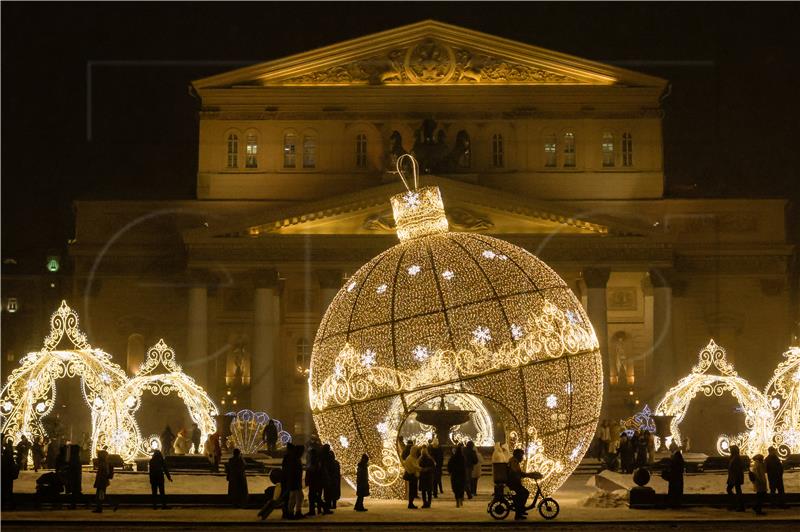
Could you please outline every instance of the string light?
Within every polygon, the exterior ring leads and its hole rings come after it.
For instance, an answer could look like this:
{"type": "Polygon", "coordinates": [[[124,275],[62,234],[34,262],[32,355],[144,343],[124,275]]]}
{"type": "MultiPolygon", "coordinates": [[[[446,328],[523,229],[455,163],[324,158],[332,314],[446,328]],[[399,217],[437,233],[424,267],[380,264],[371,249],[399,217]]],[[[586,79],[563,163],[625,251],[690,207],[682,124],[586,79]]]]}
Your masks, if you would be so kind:
{"type": "Polygon", "coordinates": [[[462,396],[490,407],[496,419],[486,422],[503,422],[510,445],[526,450],[525,469],[544,474],[540,483],[545,493],[553,493],[578,465],[596,428],[602,397],[602,361],[595,333],[580,303],[563,280],[532,254],[507,242],[482,235],[449,232],[440,191],[435,187],[417,188],[415,176],[413,191],[399,172],[409,191],[390,198],[400,243],[371,260],[348,280],[356,284],[352,292],[343,287],[332,301],[321,323],[314,344],[309,375],[309,400],[320,438],[331,445],[342,465],[342,475],[352,483],[355,479],[356,465],[364,452],[370,456],[369,475],[374,496],[401,497],[403,492],[402,472],[396,442],[410,413],[438,397],[462,396]],[[552,408],[543,408],[551,394],[557,397],[552,408]],[[367,351],[375,355],[364,364],[367,351]]]}
{"type": "Polygon", "coordinates": [[[792,347],[782,354],[786,359],[777,366],[771,379],[765,389],[765,395],[769,400],[775,416],[773,442],[777,449],[780,456],[784,458],[791,454],[800,453],[800,347],[792,347]]]}
{"type": "Polygon", "coordinates": [[[291,435],[283,429],[281,421],[271,418],[266,412],[256,412],[247,409],[236,412],[229,412],[225,415],[233,418],[230,425],[231,434],[228,439],[230,446],[240,449],[243,454],[254,454],[260,450],[267,448],[267,443],[263,438],[264,430],[271,419],[275,423],[278,435],[278,446],[283,447],[292,440],[291,435]]]}

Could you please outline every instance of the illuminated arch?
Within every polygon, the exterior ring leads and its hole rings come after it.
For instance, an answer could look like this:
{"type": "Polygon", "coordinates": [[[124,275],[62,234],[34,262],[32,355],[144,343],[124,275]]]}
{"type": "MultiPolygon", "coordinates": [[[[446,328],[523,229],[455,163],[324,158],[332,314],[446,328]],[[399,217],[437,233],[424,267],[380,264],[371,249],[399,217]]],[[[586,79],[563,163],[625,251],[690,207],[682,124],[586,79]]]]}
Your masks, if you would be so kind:
{"type": "Polygon", "coordinates": [[[91,411],[92,429],[92,455],[96,452],[98,441],[108,442],[110,452],[114,453],[117,449],[115,443],[132,428],[128,421],[114,416],[100,423],[106,412],[119,410],[115,390],[128,380],[122,367],[111,361],[111,355],[93,347],[88,342],[86,336],[78,327],[78,314],[63,301],[50,320],[50,334],[45,338],[41,351],[28,353],[20,362],[20,366],[12,372],[1,392],[2,431],[16,442],[24,435],[29,438],[48,436],[40,420],[52,411],[56,398],[55,380],[67,377],[80,377],[83,395],[91,411]],[[65,337],[72,345],[72,349],[57,349],[65,337]]]}
{"type": "Polygon", "coordinates": [[[777,449],[780,456],[785,457],[791,454],[800,453],[800,347],[792,347],[782,355],[787,359],[779,364],[765,389],[765,394],[775,415],[774,430],[772,442],[777,449]]]}
{"type": "Polygon", "coordinates": [[[766,396],[738,375],[731,364],[726,359],[725,350],[711,339],[707,346],[700,351],[698,363],[692,369],[692,373],[680,380],[676,386],[670,389],[655,409],[655,416],[674,416],[670,427],[672,439],[679,445],[683,445],[679,427],[692,400],[701,390],[706,397],[722,396],[727,390],[738,401],[745,413],[745,425],[749,431],[735,436],[720,435],[717,446],[720,454],[727,454],[728,447],[735,444],[739,446],[743,454],[751,456],[758,453],[765,454],[772,439],[774,416],[766,396]],[[713,366],[719,371],[720,375],[706,373],[713,366]]]}
{"type": "Polygon", "coordinates": [[[187,408],[192,421],[197,424],[201,432],[201,449],[210,434],[215,433],[217,428],[215,418],[219,413],[216,406],[205,391],[190,376],[186,375],[175,361],[175,352],[161,339],[148,350],[144,364],[136,375],[118,388],[115,393],[115,404],[120,405],[116,411],[106,410],[105,415],[101,420],[101,424],[113,425],[116,419],[121,419],[126,427],[131,425],[136,429],[130,431],[125,442],[115,442],[118,452],[125,461],[133,460],[136,456],[149,455],[152,450],[152,437],[144,440],[133,416],[141,405],[141,397],[145,391],[164,396],[176,392],[187,408]],[[160,366],[167,370],[165,373],[152,373],[160,366]]]}

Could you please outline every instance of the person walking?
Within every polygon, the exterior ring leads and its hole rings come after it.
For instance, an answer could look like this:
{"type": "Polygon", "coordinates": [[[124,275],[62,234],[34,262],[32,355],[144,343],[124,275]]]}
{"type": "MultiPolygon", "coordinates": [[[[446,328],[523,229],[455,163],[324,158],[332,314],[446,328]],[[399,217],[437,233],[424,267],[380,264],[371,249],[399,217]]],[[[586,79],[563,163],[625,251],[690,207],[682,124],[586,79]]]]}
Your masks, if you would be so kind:
{"type": "Polygon", "coordinates": [[[324,513],[324,504],[322,498],[322,492],[324,488],[324,484],[322,466],[320,462],[320,454],[322,450],[318,451],[316,448],[311,448],[308,455],[308,463],[306,467],[305,485],[308,489],[309,509],[305,516],[313,516],[324,513]]]}
{"type": "Polygon", "coordinates": [[[4,509],[9,510],[15,509],[13,494],[13,482],[18,478],[19,470],[14,455],[14,447],[11,439],[4,439],[2,449],[2,463],[0,471],[0,476],[2,476],[2,487],[0,493],[0,500],[4,509]]]}
{"type": "Polygon", "coordinates": [[[357,465],[356,486],[356,494],[357,498],[354,507],[354,511],[363,512],[369,511],[363,505],[364,498],[370,495],[369,487],[368,466],[369,458],[366,453],[362,455],[361,459],[357,465]]]}
{"type": "Polygon", "coordinates": [[[24,434],[21,437],[20,442],[16,446],[16,454],[17,466],[18,470],[28,470],[28,459],[29,451],[31,446],[30,442],[24,434]]]}
{"type": "Polygon", "coordinates": [[[782,463],[778,455],[777,450],[774,446],[768,447],[768,455],[765,460],[766,471],[769,482],[769,486],[771,503],[773,507],[784,508],[788,507],[785,502],[785,494],[783,477],[784,471],[782,463]]]}
{"type": "MultiPolygon", "coordinates": [[[[103,513],[102,505],[106,498],[106,492],[113,474],[113,469],[108,461],[108,454],[106,450],[99,450],[97,453],[97,467],[94,485],[96,490],[95,499],[95,509],[91,511],[94,513],[103,513]]],[[[75,454],[72,450],[70,454],[75,454]]]]}
{"type": "Polygon", "coordinates": [[[676,449],[673,453],[670,459],[670,463],[668,473],[668,498],[671,508],[680,508],[684,487],[684,477],[685,463],[680,449],[676,449]]]}
{"type": "Polygon", "coordinates": [[[479,449],[475,446],[474,451],[475,462],[472,468],[470,477],[471,485],[471,492],[473,496],[477,496],[477,491],[480,477],[482,473],[482,465],[484,461],[479,449]]]}
{"type": "Polygon", "coordinates": [[[160,496],[162,509],[167,509],[165,491],[165,477],[172,483],[172,479],[166,461],[160,450],[154,450],[152,458],[150,459],[148,468],[153,502],[152,500],[153,510],[157,509],[157,500],[159,494],[160,496]]]}
{"type": "Polygon", "coordinates": [[[193,422],[192,426],[191,439],[191,452],[194,454],[201,454],[202,450],[200,447],[202,434],[197,424],[193,422]]]}
{"type": "Polygon", "coordinates": [[[420,469],[419,484],[419,488],[421,492],[423,504],[421,508],[430,508],[432,502],[434,487],[434,479],[436,463],[428,451],[427,447],[421,447],[419,463],[420,469]]]}
{"type": "Polygon", "coordinates": [[[447,469],[451,477],[451,488],[454,494],[456,501],[456,507],[463,507],[463,503],[466,481],[467,481],[463,445],[459,443],[456,447],[454,453],[450,458],[447,465],[447,469]]]}
{"type": "Polygon", "coordinates": [[[434,472],[434,486],[433,497],[437,498],[439,493],[443,493],[442,480],[442,476],[444,464],[444,453],[439,444],[438,438],[434,437],[431,444],[430,451],[429,451],[436,464],[434,472]]]}
{"type": "Polygon", "coordinates": [[[416,446],[412,445],[409,454],[402,463],[405,472],[404,479],[407,480],[408,490],[407,494],[408,502],[408,509],[417,509],[418,507],[414,504],[414,500],[418,497],[418,486],[419,476],[421,469],[419,464],[420,448],[416,446]]]}
{"type": "Polygon", "coordinates": [[[161,444],[161,448],[164,450],[164,454],[168,456],[173,453],[173,444],[176,438],[171,429],[169,425],[166,426],[160,437],[161,444]]]}
{"type": "Polygon", "coordinates": [[[764,463],[764,457],[760,454],[756,454],[752,459],[750,471],[750,479],[753,485],[754,490],[756,494],[756,503],[753,508],[756,515],[766,515],[762,508],[766,497],[767,487],[766,467],[764,463]]]}
{"type": "Polygon", "coordinates": [[[246,504],[248,497],[248,486],[246,472],[246,465],[239,449],[235,448],[231,457],[228,461],[225,467],[228,484],[228,495],[234,507],[240,508],[246,504]]]}
{"type": "Polygon", "coordinates": [[[466,477],[465,491],[468,499],[472,499],[473,495],[472,488],[472,477],[473,469],[477,461],[477,454],[474,447],[474,443],[470,440],[466,444],[464,451],[465,465],[465,479],[466,477]]]}
{"type": "Polygon", "coordinates": [[[270,419],[264,429],[263,434],[263,439],[266,443],[267,447],[267,450],[270,455],[274,453],[276,449],[278,438],[278,432],[277,427],[273,419],[270,419]]]}
{"type": "Polygon", "coordinates": [[[732,445],[730,448],[730,458],[728,468],[727,486],[726,490],[729,497],[730,505],[729,509],[744,512],[745,510],[741,487],[744,482],[744,472],[743,463],[738,446],[732,445]]]}
{"type": "Polygon", "coordinates": [[[39,469],[43,467],[42,463],[44,459],[44,447],[42,443],[41,437],[35,436],[33,442],[31,449],[34,468],[34,472],[38,472],[39,469]]]}

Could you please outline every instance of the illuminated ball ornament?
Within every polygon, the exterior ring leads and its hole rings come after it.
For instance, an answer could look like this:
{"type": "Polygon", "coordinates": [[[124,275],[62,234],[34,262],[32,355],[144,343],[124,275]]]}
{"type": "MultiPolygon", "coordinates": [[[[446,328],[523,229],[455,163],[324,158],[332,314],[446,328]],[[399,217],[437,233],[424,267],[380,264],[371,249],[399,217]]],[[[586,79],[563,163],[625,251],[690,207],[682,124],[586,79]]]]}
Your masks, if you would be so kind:
{"type": "Polygon", "coordinates": [[[485,404],[505,429],[509,445],[526,450],[525,469],[544,474],[540,483],[545,493],[553,493],[575,469],[588,448],[596,428],[602,400],[602,362],[595,333],[582,306],[562,278],[534,255],[505,241],[482,235],[450,232],[438,187],[415,188],[391,198],[400,243],[371,260],[353,275],[335,297],[322,320],[314,343],[309,378],[310,403],[321,440],[330,444],[342,466],[342,475],[353,484],[360,455],[368,453],[371,492],[380,497],[402,497],[404,486],[396,437],[412,411],[444,393],[471,396],[485,404]]]}

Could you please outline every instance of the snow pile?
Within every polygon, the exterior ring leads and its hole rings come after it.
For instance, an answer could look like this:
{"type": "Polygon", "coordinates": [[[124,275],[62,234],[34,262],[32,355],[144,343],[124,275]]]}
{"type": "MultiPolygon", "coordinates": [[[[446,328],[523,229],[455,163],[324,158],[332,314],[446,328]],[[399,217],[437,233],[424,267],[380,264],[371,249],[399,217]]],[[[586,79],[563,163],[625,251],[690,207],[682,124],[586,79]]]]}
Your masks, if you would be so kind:
{"type": "Polygon", "coordinates": [[[598,508],[608,508],[627,507],[629,500],[629,492],[625,489],[619,489],[612,491],[607,491],[596,489],[594,493],[580,500],[578,504],[583,507],[598,508]]]}

